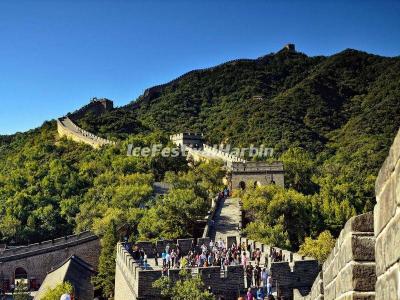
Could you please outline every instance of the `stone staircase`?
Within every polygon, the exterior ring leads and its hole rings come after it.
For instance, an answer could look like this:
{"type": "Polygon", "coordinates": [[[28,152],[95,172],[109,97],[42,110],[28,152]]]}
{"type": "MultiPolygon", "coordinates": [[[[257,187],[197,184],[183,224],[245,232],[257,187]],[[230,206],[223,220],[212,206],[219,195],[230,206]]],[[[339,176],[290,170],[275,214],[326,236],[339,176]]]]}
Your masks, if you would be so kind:
{"type": "Polygon", "coordinates": [[[229,237],[235,236],[238,238],[240,233],[239,228],[239,224],[241,221],[241,212],[239,202],[239,198],[226,198],[220,202],[215,214],[214,220],[214,224],[213,228],[210,233],[210,238],[214,240],[222,239],[224,242],[229,237]]]}

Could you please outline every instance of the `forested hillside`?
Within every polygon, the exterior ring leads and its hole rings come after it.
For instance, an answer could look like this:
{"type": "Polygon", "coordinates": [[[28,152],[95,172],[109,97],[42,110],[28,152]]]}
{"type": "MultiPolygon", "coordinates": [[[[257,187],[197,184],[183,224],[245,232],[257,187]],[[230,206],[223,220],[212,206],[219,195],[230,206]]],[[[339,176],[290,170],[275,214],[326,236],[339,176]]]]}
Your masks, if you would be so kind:
{"type": "MultiPolygon", "coordinates": [[[[221,187],[217,183],[222,176],[218,165],[206,164],[188,170],[185,161],[180,158],[138,158],[126,156],[127,144],[144,145],[168,142],[168,134],[184,131],[203,132],[209,143],[230,143],[234,146],[264,145],[275,148],[275,158],[285,163],[287,190],[279,190],[271,187],[247,192],[243,196],[248,224],[246,232],[249,236],[297,250],[307,236],[315,238],[326,229],[336,235],[349,216],[369,210],[373,207],[375,178],[400,125],[400,57],[386,58],[354,50],[347,50],[329,57],[310,57],[294,51],[282,50],[253,60],[238,60],[204,70],[193,71],[165,85],[148,89],[144,94],[131,103],[98,116],[88,114],[76,121],[81,127],[96,134],[121,141],[116,147],[108,146],[98,150],[57,137],[55,121],[44,123],[40,128],[10,136],[0,136],[0,240],[9,243],[25,243],[46,239],[75,231],[90,229],[105,236],[105,255],[112,253],[117,227],[127,223],[132,229],[132,238],[147,238],[189,236],[193,233],[194,219],[205,216],[208,206],[207,198],[221,187]],[[152,182],[165,179],[175,185],[164,204],[152,196],[152,182]]],[[[103,261],[98,284],[109,294],[112,290],[112,280],[106,269],[112,260],[103,261]]]]}
{"type": "MultiPolygon", "coordinates": [[[[320,194],[329,210],[336,211],[336,216],[329,216],[329,223],[341,226],[347,216],[338,216],[346,211],[360,212],[372,209],[374,178],[400,125],[400,57],[388,58],[349,49],[329,57],[309,57],[301,53],[284,49],[277,53],[264,56],[254,60],[239,60],[226,63],[210,69],[193,71],[162,86],[148,89],[142,96],[130,104],[105,114],[98,119],[88,116],[79,121],[87,129],[104,135],[122,138],[132,132],[151,132],[156,129],[166,133],[174,133],[186,130],[204,133],[209,143],[230,143],[235,146],[264,145],[275,148],[276,158],[290,149],[298,147],[310,157],[312,167],[307,174],[297,174],[302,183],[297,185],[297,190],[306,194],[320,194]],[[342,204],[347,209],[340,208],[335,204],[342,204]]],[[[287,166],[289,184],[295,175],[287,166]]]]}

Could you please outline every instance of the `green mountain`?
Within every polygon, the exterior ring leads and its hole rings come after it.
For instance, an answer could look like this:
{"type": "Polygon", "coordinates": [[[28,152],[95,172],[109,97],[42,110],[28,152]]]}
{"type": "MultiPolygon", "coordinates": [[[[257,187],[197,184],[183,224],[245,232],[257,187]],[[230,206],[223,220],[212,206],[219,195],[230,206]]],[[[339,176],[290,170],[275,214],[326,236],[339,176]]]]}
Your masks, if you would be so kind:
{"type": "Polygon", "coordinates": [[[101,134],[127,133],[160,130],[171,133],[187,130],[205,133],[207,139],[214,144],[224,141],[237,145],[259,144],[263,143],[281,151],[294,146],[301,146],[314,153],[320,152],[331,142],[338,142],[337,138],[344,139],[348,133],[352,139],[364,133],[369,135],[378,134],[391,139],[399,126],[398,102],[399,58],[387,58],[352,50],[347,50],[329,57],[308,57],[304,54],[284,49],[277,53],[264,56],[254,60],[238,60],[226,63],[210,69],[192,71],[167,84],[150,88],[134,102],[108,113],[97,119],[85,119],[80,122],[83,127],[101,134]]]}
{"type": "Polygon", "coordinates": [[[283,158],[287,161],[287,184],[311,198],[317,209],[323,212],[318,230],[327,229],[334,230],[342,225],[349,215],[372,209],[374,199],[374,179],[400,125],[400,57],[388,58],[349,49],[328,57],[311,57],[295,51],[284,49],[257,59],[242,59],[229,62],[208,69],[191,71],[166,84],[147,89],[144,94],[131,103],[98,116],[88,113],[76,121],[81,127],[96,134],[126,142],[118,146],[96,150],[57,137],[55,122],[47,122],[39,128],[28,132],[0,138],[0,238],[5,241],[18,241],[37,240],[75,230],[90,229],[93,224],[89,220],[104,217],[106,207],[99,208],[100,212],[89,212],[97,202],[112,205],[120,192],[129,197],[126,176],[136,173],[150,173],[153,179],[161,180],[167,170],[184,170],[183,163],[176,167],[176,162],[159,159],[140,160],[124,156],[127,141],[132,141],[144,144],[157,141],[167,142],[167,134],[185,131],[203,132],[209,143],[230,143],[234,146],[264,145],[275,148],[276,158],[283,158]],[[106,183],[113,187],[108,190],[106,183]]]}

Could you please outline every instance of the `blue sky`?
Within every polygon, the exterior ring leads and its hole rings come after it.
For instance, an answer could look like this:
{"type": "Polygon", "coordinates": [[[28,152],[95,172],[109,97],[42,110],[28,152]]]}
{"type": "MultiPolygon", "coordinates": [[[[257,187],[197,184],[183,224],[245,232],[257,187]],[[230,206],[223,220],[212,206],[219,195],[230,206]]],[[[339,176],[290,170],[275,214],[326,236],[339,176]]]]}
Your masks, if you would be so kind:
{"type": "Polygon", "coordinates": [[[330,55],[350,47],[385,56],[400,56],[400,1],[251,1],[219,0],[185,1],[150,0],[136,1],[34,0],[28,1],[0,0],[0,134],[9,134],[40,126],[44,121],[58,117],[83,105],[93,96],[110,98],[119,106],[126,104],[141,94],[147,87],[168,81],[189,70],[207,67],[237,58],[254,58],[278,50],[288,42],[295,43],[298,50],[309,55],[330,55]]]}

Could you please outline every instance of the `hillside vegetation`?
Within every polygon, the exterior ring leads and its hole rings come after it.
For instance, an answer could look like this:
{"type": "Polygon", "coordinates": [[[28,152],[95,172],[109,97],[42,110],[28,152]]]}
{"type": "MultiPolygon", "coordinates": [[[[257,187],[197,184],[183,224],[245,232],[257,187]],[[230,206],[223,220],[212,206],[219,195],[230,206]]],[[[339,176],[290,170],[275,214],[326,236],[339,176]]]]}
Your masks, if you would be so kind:
{"type": "Polygon", "coordinates": [[[318,194],[327,214],[323,223],[330,224],[332,229],[340,227],[350,214],[372,210],[374,198],[374,180],[400,125],[400,57],[388,58],[349,49],[329,57],[309,57],[301,53],[283,49],[277,53],[264,56],[254,60],[239,60],[226,63],[210,69],[193,71],[165,85],[148,89],[143,95],[129,105],[111,111],[96,119],[89,115],[80,120],[80,124],[87,129],[104,135],[122,138],[132,132],[151,132],[158,129],[166,134],[184,131],[204,132],[208,143],[230,143],[234,146],[265,145],[275,149],[276,159],[289,150],[286,156],[287,184],[306,195],[318,194]]]}
{"type": "Polygon", "coordinates": [[[97,116],[89,113],[76,121],[81,127],[96,134],[121,141],[116,147],[108,146],[98,150],[57,137],[55,121],[44,123],[40,128],[10,136],[0,136],[0,238],[2,242],[18,244],[42,240],[84,230],[93,230],[103,236],[103,251],[96,286],[101,287],[106,295],[112,295],[112,255],[119,227],[128,224],[131,229],[131,239],[170,238],[193,235],[196,227],[195,220],[204,217],[209,207],[208,198],[219,189],[222,175],[218,164],[202,164],[189,169],[182,158],[138,158],[126,156],[127,144],[148,145],[155,143],[168,143],[168,134],[184,131],[203,132],[208,143],[229,143],[235,146],[265,145],[275,149],[275,158],[284,161],[286,173],[286,189],[264,187],[242,193],[247,221],[246,234],[253,238],[295,250],[310,236],[302,250],[312,252],[311,246],[330,237],[326,229],[335,236],[348,218],[355,214],[371,210],[374,203],[374,180],[400,125],[400,57],[386,58],[354,50],[347,50],[329,57],[309,57],[301,53],[284,50],[253,60],[238,60],[204,70],[193,71],[167,84],[149,89],[132,103],[97,116]],[[173,187],[165,197],[168,201],[153,197],[152,182],[162,180],[172,183],[173,187]]]}

